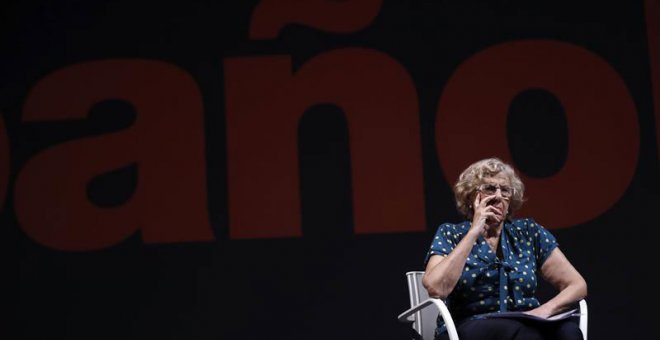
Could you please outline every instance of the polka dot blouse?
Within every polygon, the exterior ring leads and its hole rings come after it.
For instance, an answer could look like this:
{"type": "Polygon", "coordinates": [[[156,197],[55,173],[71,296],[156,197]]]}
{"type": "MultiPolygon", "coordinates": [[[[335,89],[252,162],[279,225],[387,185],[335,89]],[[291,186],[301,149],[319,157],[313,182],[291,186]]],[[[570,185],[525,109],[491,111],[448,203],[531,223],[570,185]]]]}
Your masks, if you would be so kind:
{"type": "MultiPolygon", "coordinates": [[[[522,311],[531,309],[539,306],[539,302],[535,296],[537,285],[537,272],[551,252],[558,245],[554,236],[544,228],[531,219],[517,219],[505,222],[500,238],[502,258],[498,258],[481,235],[474,244],[468,257],[461,276],[454,289],[446,301],[455,320],[478,314],[499,311],[522,311]]],[[[472,223],[467,221],[459,224],[446,223],[439,226],[425,261],[426,263],[432,255],[447,256],[466,234],[472,223]]]]}

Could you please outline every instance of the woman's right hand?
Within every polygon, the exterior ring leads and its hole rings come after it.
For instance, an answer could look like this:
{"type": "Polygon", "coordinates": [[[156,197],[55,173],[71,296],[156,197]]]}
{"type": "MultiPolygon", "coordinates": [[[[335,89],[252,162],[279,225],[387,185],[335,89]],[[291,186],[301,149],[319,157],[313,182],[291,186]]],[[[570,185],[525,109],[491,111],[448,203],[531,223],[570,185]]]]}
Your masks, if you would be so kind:
{"type": "Polygon", "coordinates": [[[494,199],[495,199],[496,195],[482,196],[481,192],[478,192],[474,199],[473,206],[473,217],[471,229],[476,232],[480,233],[486,229],[490,223],[495,223],[497,224],[501,221],[497,221],[502,214],[502,212],[495,206],[488,203],[494,199]]]}

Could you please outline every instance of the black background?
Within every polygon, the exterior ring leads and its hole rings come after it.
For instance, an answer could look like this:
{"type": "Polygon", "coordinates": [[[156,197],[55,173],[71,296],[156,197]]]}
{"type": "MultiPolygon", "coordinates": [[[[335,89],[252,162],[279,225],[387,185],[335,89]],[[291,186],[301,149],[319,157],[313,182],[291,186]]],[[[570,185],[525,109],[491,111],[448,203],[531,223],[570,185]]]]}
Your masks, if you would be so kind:
{"type": "MultiPolygon", "coordinates": [[[[408,305],[405,271],[422,269],[422,261],[436,226],[445,221],[459,221],[448,181],[444,178],[436,155],[434,129],[438,100],[445,84],[458,65],[477,52],[495,44],[528,38],[560,40],[584,47],[607,61],[621,76],[635,101],[641,133],[638,167],[627,191],[613,207],[589,222],[554,231],[562,249],[589,282],[590,334],[591,339],[649,338],[654,329],[651,317],[655,301],[656,241],[659,196],[658,159],[644,9],[642,1],[433,1],[385,1],[371,25],[354,33],[329,33],[300,25],[289,25],[273,40],[248,39],[249,20],[257,1],[178,1],[156,2],[120,1],[29,1],[1,5],[0,105],[9,138],[11,154],[9,191],[0,217],[4,257],[10,260],[10,282],[18,282],[2,293],[14,306],[6,338],[27,339],[408,339],[409,328],[395,319],[408,305]],[[57,252],[33,241],[23,233],[13,212],[12,183],[27,160],[48,146],[67,140],[122,129],[131,124],[134,114],[126,103],[107,102],[97,105],[89,119],[81,122],[23,123],[19,120],[26,95],[41,78],[62,67],[86,61],[114,58],[142,58],[169,62],[189,72],[201,88],[204,101],[209,218],[216,237],[215,242],[156,245],[145,245],[138,234],[113,247],[89,252],[57,252]],[[352,229],[351,180],[346,123],[341,111],[333,106],[312,106],[301,121],[299,133],[303,238],[230,240],[228,232],[223,73],[223,58],[282,54],[291,55],[295,69],[318,54],[345,47],[364,47],[384,52],[401,63],[413,78],[419,99],[423,154],[427,232],[354,236],[352,229]]],[[[522,92],[511,104],[508,122],[509,145],[517,168],[531,177],[551,176],[563,166],[568,146],[566,120],[560,103],[549,93],[539,90],[522,92]]],[[[90,185],[90,200],[118,204],[130,197],[138,169],[130,166],[99,177],[90,185]]],[[[543,286],[540,297],[546,300],[553,290],[543,286]]]]}

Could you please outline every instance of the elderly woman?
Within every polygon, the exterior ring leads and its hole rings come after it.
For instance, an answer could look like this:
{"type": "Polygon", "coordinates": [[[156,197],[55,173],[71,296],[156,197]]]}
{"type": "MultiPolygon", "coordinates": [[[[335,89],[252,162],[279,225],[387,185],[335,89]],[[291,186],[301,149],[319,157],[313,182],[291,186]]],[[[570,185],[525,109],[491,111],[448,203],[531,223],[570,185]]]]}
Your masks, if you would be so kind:
{"type": "MultiPolygon", "coordinates": [[[[447,300],[461,339],[582,339],[578,325],[570,319],[556,322],[533,322],[509,318],[481,318],[480,314],[502,311],[524,311],[529,314],[545,318],[564,311],[586,296],[587,286],[585,281],[560,250],[554,236],[531,218],[512,219],[513,213],[521,207],[524,199],[524,186],[512,167],[495,158],[490,158],[476,162],[463,171],[454,187],[457,208],[466,217],[466,221],[456,224],[446,223],[439,226],[426,259],[426,266],[423,283],[430,296],[447,300]],[[538,273],[559,291],[553,298],[542,304],[535,297],[538,273]]],[[[447,334],[440,320],[435,339],[447,339],[447,334]]]]}

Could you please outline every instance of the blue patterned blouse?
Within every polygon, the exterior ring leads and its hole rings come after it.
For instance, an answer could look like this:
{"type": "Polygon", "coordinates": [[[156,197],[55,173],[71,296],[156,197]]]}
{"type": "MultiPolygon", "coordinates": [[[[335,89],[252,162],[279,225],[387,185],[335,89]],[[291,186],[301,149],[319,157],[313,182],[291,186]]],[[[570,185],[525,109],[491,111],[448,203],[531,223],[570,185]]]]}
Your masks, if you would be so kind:
{"type": "MultiPolygon", "coordinates": [[[[535,295],[537,284],[536,274],[553,249],[558,246],[555,237],[532,219],[527,218],[505,222],[500,238],[502,258],[498,258],[481,235],[477,240],[468,257],[461,277],[446,301],[455,321],[478,314],[496,311],[522,311],[534,308],[540,305],[535,295]]],[[[471,222],[467,221],[459,224],[446,223],[439,226],[425,261],[425,264],[432,255],[447,256],[465,235],[471,226],[471,222]]]]}

